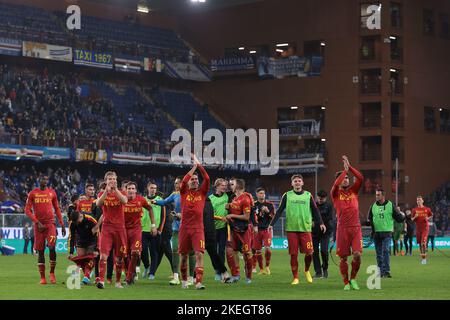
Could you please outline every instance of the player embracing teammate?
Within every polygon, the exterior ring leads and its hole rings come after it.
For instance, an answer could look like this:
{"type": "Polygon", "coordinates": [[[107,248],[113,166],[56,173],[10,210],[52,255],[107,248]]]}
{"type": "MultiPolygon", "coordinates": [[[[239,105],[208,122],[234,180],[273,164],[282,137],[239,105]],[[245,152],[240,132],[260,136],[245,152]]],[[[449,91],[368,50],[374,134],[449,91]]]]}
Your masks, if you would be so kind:
{"type": "Polygon", "coordinates": [[[356,278],[358,272],[361,264],[361,258],[363,243],[361,225],[359,217],[359,206],[358,193],[363,182],[363,175],[357,170],[351,166],[347,157],[343,156],[344,171],[336,173],[336,179],[331,191],[332,200],[336,211],[337,223],[336,242],[337,254],[340,258],[340,271],[345,285],[343,290],[351,290],[349,289],[359,290],[356,278]],[[348,272],[348,266],[347,259],[349,255],[353,255],[351,274],[349,281],[348,272]],[[349,172],[355,176],[356,180],[354,184],[350,186],[349,172]]]}

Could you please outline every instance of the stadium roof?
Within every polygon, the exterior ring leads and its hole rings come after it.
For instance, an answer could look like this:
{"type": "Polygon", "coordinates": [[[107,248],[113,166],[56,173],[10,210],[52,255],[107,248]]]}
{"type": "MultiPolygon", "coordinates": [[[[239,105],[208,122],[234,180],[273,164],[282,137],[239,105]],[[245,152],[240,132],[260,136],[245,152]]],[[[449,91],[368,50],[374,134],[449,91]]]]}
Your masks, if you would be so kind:
{"type": "Polygon", "coordinates": [[[125,6],[131,8],[136,8],[138,3],[142,1],[146,1],[152,11],[161,11],[180,12],[194,10],[211,10],[254,3],[265,1],[263,0],[208,0],[204,3],[192,3],[190,0],[89,0],[93,2],[106,3],[111,4],[119,6],[125,6]]]}

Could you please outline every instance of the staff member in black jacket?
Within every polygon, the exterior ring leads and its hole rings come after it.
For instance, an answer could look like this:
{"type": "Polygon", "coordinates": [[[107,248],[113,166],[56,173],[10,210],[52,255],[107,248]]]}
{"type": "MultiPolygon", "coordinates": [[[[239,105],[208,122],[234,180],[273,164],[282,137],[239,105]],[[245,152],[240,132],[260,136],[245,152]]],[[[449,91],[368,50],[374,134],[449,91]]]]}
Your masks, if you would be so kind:
{"type": "Polygon", "coordinates": [[[313,255],[313,261],[315,272],[314,278],[328,278],[328,268],[329,254],[328,250],[330,239],[333,233],[334,221],[334,211],[333,207],[327,200],[327,192],[323,190],[320,190],[317,195],[317,205],[323,222],[326,227],[326,231],[327,232],[323,233],[319,226],[315,224],[312,230],[312,236],[314,252],[313,255]],[[319,255],[319,251],[322,258],[322,266],[321,264],[319,255]]]}
{"type": "Polygon", "coordinates": [[[205,248],[209,255],[214,269],[221,274],[221,279],[223,283],[230,283],[231,279],[227,271],[225,264],[223,260],[217,252],[217,248],[216,233],[214,215],[214,210],[210,199],[207,196],[205,203],[203,214],[204,233],[205,239],[205,248]]]}

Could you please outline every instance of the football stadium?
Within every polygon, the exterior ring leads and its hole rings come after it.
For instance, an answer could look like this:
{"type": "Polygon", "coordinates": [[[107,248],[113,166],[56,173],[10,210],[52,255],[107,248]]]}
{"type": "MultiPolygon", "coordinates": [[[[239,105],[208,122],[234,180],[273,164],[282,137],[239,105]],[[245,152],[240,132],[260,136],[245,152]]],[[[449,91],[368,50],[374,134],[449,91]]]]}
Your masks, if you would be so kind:
{"type": "MultiPolygon", "coordinates": [[[[212,316],[215,310],[195,309],[193,302],[240,300],[259,302],[238,311],[248,315],[270,315],[270,302],[281,300],[448,300],[450,296],[450,89],[450,2],[446,0],[345,0],[0,0],[0,300],[176,300],[172,314],[212,316]]],[[[237,312],[231,302],[229,313],[237,312]]]]}

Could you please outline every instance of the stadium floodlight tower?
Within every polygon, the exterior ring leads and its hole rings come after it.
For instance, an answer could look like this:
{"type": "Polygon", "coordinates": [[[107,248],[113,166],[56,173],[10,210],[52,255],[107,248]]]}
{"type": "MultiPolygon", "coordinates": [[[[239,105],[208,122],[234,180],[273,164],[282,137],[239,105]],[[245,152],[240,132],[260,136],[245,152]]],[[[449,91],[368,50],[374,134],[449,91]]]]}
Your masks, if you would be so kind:
{"type": "Polygon", "coordinates": [[[150,11],[151,10],[149,4],[147,0],[140,0],[137,5],[137,11],[139,12],[148,14],[150,11]]]}

